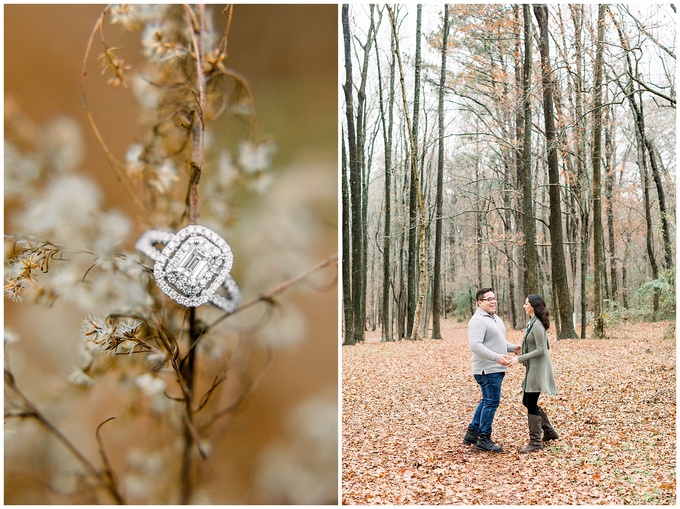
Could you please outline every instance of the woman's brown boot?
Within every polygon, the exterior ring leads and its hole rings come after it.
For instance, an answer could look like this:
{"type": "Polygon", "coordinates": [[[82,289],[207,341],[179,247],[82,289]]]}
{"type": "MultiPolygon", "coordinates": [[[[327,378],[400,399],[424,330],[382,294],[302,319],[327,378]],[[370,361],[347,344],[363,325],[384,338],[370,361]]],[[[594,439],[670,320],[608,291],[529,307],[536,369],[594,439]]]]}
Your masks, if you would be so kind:
{"type": "Polygon", "coordinates": [[[530,440],[528,445],[519,451],[521,453],[527,453],[542,449],[544,448],[541,440],[542,432],[542,419],[540,415],[528,414],[528,421],[530,440]]]}
{"type": "Polygon", "coordinates": [[[544,410],[540,407],[538,407],[538,412],[542,419],[542,424],[543,436],[542,440],[545,442],[552,440],[558,439],[559,435],[554,429],[551,424],[549,419],[544,410]]]}

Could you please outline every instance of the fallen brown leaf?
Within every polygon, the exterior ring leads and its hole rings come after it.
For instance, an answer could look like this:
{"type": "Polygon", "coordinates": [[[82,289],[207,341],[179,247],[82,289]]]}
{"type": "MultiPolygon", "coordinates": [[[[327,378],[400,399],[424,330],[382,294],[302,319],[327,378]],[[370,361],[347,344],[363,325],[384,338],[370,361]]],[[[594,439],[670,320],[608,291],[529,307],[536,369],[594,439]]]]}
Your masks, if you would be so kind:
{"type": "MultiPolygon", "coordinates": [[[[676,504],[675,387],[675,335],[665,334],[672,324],[662,322],[631,325],[611,331],[609,340],[556,340],[551,333],[551,355],[559,394],[539,399],[562,437],[539,452],[521,456],[517,451],[529,441],[525,410],[521,403],[524,367],[513,368],[504,379],[501,405],[495,417],[493,437],[508,453],[496,456],[462,444],[462,437],[481,394],[470,373],[470,358],[465,325],[447,321],[442,324],[445,339],[380,343],[380,331],[373,332],[364,343],[342,348],[342,474],[343,504],[478,504],[501,505],[547,504],[676,504]]],[[[508,340],[518,343],[522,334],[511,330],[508,340]]]]}

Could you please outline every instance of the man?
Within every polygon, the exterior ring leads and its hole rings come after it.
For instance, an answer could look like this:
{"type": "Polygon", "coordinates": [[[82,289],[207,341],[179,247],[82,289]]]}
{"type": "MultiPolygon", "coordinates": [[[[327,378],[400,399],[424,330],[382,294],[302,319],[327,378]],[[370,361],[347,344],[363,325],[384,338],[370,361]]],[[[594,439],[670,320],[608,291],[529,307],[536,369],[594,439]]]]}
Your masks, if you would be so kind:
{"type": "Polygon", "coordinates": [[[476,410],[463,440],[468,444],[475,444],[478,449],[502,454],[503,449],[491,440],[492,425],[496,410],[500,402],[501,386],[505,374],[510,361],[509,353],[519,354],[520,346],[506,341],[506,329],[501,319],[496,315],[497,301],[493,288],[482,288],[476,293],[477,310],[470,320],[468,326],[468,339],[470,348],[472,352],[472,374],[482,390],[482,398],[476,410]]]}

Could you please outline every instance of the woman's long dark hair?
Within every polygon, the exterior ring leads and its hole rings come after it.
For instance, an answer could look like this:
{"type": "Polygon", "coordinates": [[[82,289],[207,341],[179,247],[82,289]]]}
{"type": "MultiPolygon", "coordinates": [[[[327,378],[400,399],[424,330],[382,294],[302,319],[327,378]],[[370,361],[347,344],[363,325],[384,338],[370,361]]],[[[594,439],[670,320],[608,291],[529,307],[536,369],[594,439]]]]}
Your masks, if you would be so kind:
{"type": "Polygon", "coordinates": [[[549,315],[550,315],[545,302],[542,296],[535,294],[530,294],[527,298],[529,302],[533,308],[535,316],[540,320],[546,330],[548,330],[550,325],[549,315]]]}

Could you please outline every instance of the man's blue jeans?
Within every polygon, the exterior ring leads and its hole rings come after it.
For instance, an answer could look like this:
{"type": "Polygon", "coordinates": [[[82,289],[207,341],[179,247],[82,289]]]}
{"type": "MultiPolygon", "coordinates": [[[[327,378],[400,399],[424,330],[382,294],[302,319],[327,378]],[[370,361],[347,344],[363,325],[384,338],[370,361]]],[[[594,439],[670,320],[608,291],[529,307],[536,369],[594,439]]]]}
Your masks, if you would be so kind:
{"type": "Polygon", "coordinates": [[[475,373],[474,378],[480,386],[482,393],[482,398],[474,414],[470,427],[477,428],[480,435],[490,435],[492,431],[492,425],[496,410],[499,406],[501,394],[501,385],[506,372],[476,375],[475,373]]]}

